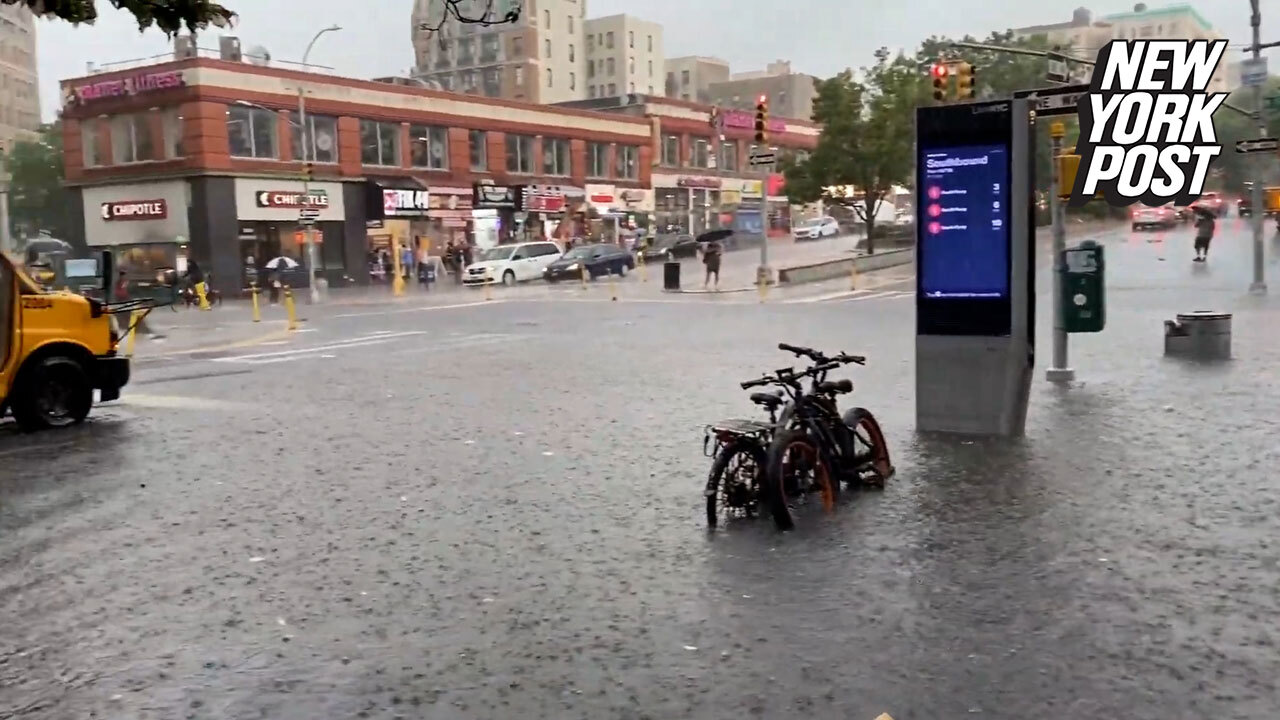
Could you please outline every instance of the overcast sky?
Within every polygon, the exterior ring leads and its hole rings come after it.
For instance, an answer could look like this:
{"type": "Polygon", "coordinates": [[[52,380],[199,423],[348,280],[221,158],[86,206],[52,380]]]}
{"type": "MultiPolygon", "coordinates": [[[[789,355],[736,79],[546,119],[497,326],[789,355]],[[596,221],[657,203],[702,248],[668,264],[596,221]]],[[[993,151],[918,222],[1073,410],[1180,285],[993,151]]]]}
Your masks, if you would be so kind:
{"type": "MultiPolygon", "coordinates": [[[[1069,20],[1072,10],[1083,4],[1097,15],[1131,10],[1133,0],[1040,0],[1031,3],[1026,0],[586,0],[589,17],[627,12],[663,24],[668,57],[695,54],[718,56],[729,61],[734,72],[761,69],[769,60],[791,59],[794,70],[823,76],[868,63],[876,46],[913,49],[927,35],[984,35],[992,30],[1069,20]]],[[[314,31],[336,22],[345,29],[322,38],[312,52],[311,62],[332,66],[338,74],[363,77],[405,73],[412,64],[409,18],[414,0],[219,0],[242,16],[235,31],[246,50],[261,44],[278,60],[299,60],[314,31]]],[[[75,27],[58,21],[39,21],[39,66],[44,117],[51,120],[58,109],[58,80],[85,75],[86,62],[101,64],[160,55],[171,49],[162,34],[153,30],[140,35],[130,15],[98,0],[101,17],[96,25],[75,27]]],[[[1201,0],[1193,5],[1235,44],[1250,41],[1248,0],[1201,0]]],[[[1280,0],[1262,0],[1264,40],[1280,40],[1280,0]]],[[[217,47],[217,31],[200,36],[200,47],[217,47]]],[[[1151,8],[1168,4],[1147,0],[1151,8]]]]}

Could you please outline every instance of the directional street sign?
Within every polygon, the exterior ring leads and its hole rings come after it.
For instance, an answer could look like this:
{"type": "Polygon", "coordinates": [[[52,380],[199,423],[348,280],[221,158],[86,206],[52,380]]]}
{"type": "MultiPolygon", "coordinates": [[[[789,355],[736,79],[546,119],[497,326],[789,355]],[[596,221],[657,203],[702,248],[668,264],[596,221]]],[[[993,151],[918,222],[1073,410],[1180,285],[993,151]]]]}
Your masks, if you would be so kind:
{"type": "Polygon", "coordinates": [[[1280,110],[1280,96],[1271,96],[1264,99],[1267,108],[1271,110],[1280,110]]]}
{"type": "Polygon", "coordinates": [[[1017,91],[1013,94],[1017,98],[1034,98],[1037,102],[1035,110],[1037,116],[1053,116],[1074,114],[1078,111],[1077,103],[1080,98],[1089,92],[1089,84],[1076,84],[1030,90],[1017,91]]]}
{"type": "Polygon", "coordinates": [[[1268,74],[1267,58],[1265,56],[1257,59],[1250,58],[1243,60],[1240,64],[1241,84],[1245,86],[1260,86],[1265,84],[1268,74]]]}
{"type": "Polygon", "coordinates": [[[319,215],[321,211],[317,208],[307,207],[299,210],[299,220],[315,220],[319,215]]]}
{"type": "Polygon", "coordinates": [[[1069,68],[1065,60],[1057,59],[1051,56],[1047,62],[1048,66],[1046,76],[1046,80],[1050,82],[1061,83],[1067,83],[1070,76],[1069,68]]]}
{"type": "Polygon", "coordinates": [[[750,162],[753,165],[765,165],[774,163],[776,158],[774,153],[761,153],[751,155],[750,162]]]}
{"type": "Polygon", "coordinates": [[[1249,140],[1241,140],[1236,143],[1236,152],[1241,153],[1266,152],[1274,152],[1280,149],[1280,139],[1274,138],[1260,138],[1249,140]]]}

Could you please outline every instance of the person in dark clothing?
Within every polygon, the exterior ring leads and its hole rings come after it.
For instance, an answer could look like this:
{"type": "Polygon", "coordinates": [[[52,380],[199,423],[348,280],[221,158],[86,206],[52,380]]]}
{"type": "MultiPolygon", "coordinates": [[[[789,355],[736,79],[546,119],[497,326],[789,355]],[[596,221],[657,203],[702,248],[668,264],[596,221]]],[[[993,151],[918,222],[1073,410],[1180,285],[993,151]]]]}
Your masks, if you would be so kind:
{"type": "Polygon", "coordinates": [[[703,260],[706,270],[704,281],[704,289],[712,280],[714,274],[714,288],[718,291],[720,264],[723,248],[718,240],[707,242],[703,250],[703,260]]]}
{"type": "Polygon", "coordinates": [[[463,250],[462,255],[463,263],[462,267],[464,268],[473,263],[473,245],[467,241],[463,246],[463,250]]]}
{"type": "Polygon", "coordinates": [[[1207,259],[1208,250],[1216,228],[1216,222],[1212,214],[1208,210],[1197,209],[1198,218],[1195,223],[1196,233],[1194,246],[1196,254],[1194,261],[1203,262],[1207,259]]]}

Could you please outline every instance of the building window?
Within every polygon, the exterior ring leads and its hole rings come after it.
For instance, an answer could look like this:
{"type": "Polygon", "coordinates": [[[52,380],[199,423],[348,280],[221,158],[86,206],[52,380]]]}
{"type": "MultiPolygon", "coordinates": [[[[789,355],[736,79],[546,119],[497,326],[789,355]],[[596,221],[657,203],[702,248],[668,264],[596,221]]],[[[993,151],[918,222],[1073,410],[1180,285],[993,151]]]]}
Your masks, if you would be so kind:
{"type": "Polygon", "coordinates": [[[595,45],[594,36],[589,33],[586,37],[586,45],[588,54],[594,53],[595,45]]]}
{"type": "Polygon", "coordinates": [[[164,158],[169,159],[184,157],[183,136],[184,119],[177,108],[171,108],[162,113],[161,118],[164,147],[164,158]]]}
{"type": "Polygon", "coordinates": [[[446,128],[413,124],[409,128],[411,148],[411,167],[439,170],[447,170],[449,165],[448,160],[448,133],[446,128]]]}
{"type": "Polygon", "coordinates": [[[608,90],[609,96],[617,96],[617,87],[615,83],[608,83],[608,90]]]}
{"type": "Polygon", "coordinates": [[[690,166],[697,168],[706,168],[709,164],[708,160],[709,152],[708,141],[704,139],[695,139],[691,144],[691,153],[690,166]]]}
{"type": "Polygon", "coordinates": [[[552,46],[551,41],[548,39],[544,41],[544,57],[549,59],[552,58],[552,46]]]}
{"type": "Polygon", "coordinates": [[[569,72],[569,90],[576,90],[576,74],[573,72],[569,72]]]}
{"type": "Polygon", "coordinates": [[[648,89],[648,94],[653,96],[654,92],[654,86],[649,84],[648,89]]]}
{"type": "Polygon", "coordinates": [[[690,81],[690,70],[681,70],[681,85],[685,86],[689,85],[690,81]]]}
{"type": "Polygon", "coordinates": [[[506,158],[507,171],[511,173],[529,174],[533,173],[533,138],[528,136],[507,134],[505,138],[506,158]]]}
{"type": "Polygon", "coordinates": [[[634,94],[635,90],[635,83],[630,81],[629,86],[629,92],[634,94]]]}
{"type": "Polygon", "coordinates": [[[567,23],[568,33],[572,34],[574,31],[574,17],[570,14],[567,18],[567,23]]]}
{"type": "Polygon", "coordinates": [[[480,48],[480,59],[481,63],[491,63],[497,61],[499,55],[500,43],[500,39],[497,34],[486,35],[481,37],[480,48]]]}
{"type": "Polygon", "coordinates": [[[364,165],[397,167],[401,166],[401,162],[399,142],[400,138],[400,125],[395,123],[387,123],[365,120],[360,120],[361,148],[361,160],[364,165]]]}
{"type": "Polygon", "coordinates": [[[512,56],[516,58],[523,58],[524,54],[523,41],[523,36],[518,35],[513,37],[511,42],[512,56]]]}
{"type": "Polygon", "coordinates": [[[636,71],[635,68],[635,60],[634,56],[629,57],[628,72],[629,74],[634,75],[636,71]]]}
{"type": "Polygon", "coordinates": [[[548,88],[553,87],[553,72],[551,68],[546,68],[546,84],[548,88]]]}
{"type": "Polygon", "coordinates": [[[568,60],[571,62],[575,61],[575,49],[573,44],[568,45],[568,60]]]}
{"type": "Polygon", "coordinates": [[[653,60],[649,60],[647,63],[647,72],[649,77],[652,78],[653,74],[653,60]]]}
{"type": "Polygon", "coordinates": [[[514,71],[514,84],[518,86],[523,85],[524,81],[524,67],[516,67],[514,71]]]}
{"type": "Polygon", "coordinates": [[[733,172],[738,171],[738,147],[736,142],[724,142],[721,144],[720,163],[720,169],[733,172]]]}
{"type": "Polygon", "coordinates": [[[148,115],[120,115],[111,119],[111,129],[114,163],[119,164],[152,161],[160,159],[155,147],[154,140],[151,135],[148,115]]]}
{"type": "Polygon", "coordinates": [[[82,146],[83,162],[86,167],[98,167],[107,164],[102,156],[102,149],[98,141],[99,123],[98,119],[87,119],[81,123],[82,146]]]}
{"type": "Polygon", "coordinates": [[[593,78],[595,75],[595,63],[589,59],[586,64],[587,76],[589,78],[593,78]]]}
{"type": "Polygon", "coordinates": [[[474,39],[470,38],[458,39],[457,45],[458,49],[457,58],[457,64],[460,66],[470,66],[475,64],[474,45],[474,39]]]}
{"type": "Polygon", "coordinates": [[[231,106],[227,112],[227,127],[229,142],[229,149],[231,157],[274,159],[278,157],[276,146],[278,123],[278,115],[273,111],[265,109],[240,106],[231,106]]]}
{"type": "Polygon", "coordinates": [[[487,136],[484,131],[476,130],[470,130],[468,133],[468,140],[470,159],[470,168],[474,171],[487,171],[488,167],[487,160],[487,136]]]}
{"type": "Polygon", "coordinates": [[[306,155],[303,154],[303,148],[300,136],[300,126],[298,113],[294,110],[290,115],[290,137],[292,157],[296,160],[317,163],[337,163],[337,121],[335,117],[308,114],[307,119],[309,142],[306,155]]]}
{"type": "Polygon", "coordinates": [[[664,135],[662,139],[662,151],[661,164],[670,167],[678,167],[680,163],[680,138],[675,135],[664,135]]]}
{"type": "Polygon", "coordinates": [[[628,31],[628,40],[629,48],[634,49],[635,45],[634,31],[628,31]]]}
{"type": "Polygon", "coordinates": [[[606,70],[607,74],[611,76],[615,74],[616,67],[614,58],[611,57],[606,60],[606,70]]]}
{"type": "Polygon", "coordinates": [[[544,10],[544,25],[548,31],[551,29],[551,25],[550,12],[549,10],[544,10]]]}
{"type": "Polygon", "coordinates": [[[587,176],[594,178],[604,178],[608,177],[608,145],[601,143],[589,142],[587,145],[587,176]]]}
{"type": "Polygon", "coordinates": [[[588,94],[591,99],[597,97],[597,87],[594,85],[588,85],[588,94]]]}
{"type": "Polygon", "coordinates": [[[651,53],[653,52],[654,45],[653,40],[653,36],[648,34],[647,39],[647,51],[651,53]]]}
{"type": "Polygon", "coordinates": [[[564,139],[544,138],[542,143],[543,163],[543,174],[549,175],[566,176],[570,175],[570,164],[569,141],[564,139]]]}
{"type": "Polygon", "coordinates": [[[606,33],[606,40],[605,44],[607,49],[614,49],[614,32],[610,31],[606,33]]]}
{"type": "Polygon", "coordinates": [[[615,147],[616,160],[615,165],[615,174],[616,178],[621,179],[633,180],[638,179],[638,148],[634,146],[619,145],[615,147]]]}

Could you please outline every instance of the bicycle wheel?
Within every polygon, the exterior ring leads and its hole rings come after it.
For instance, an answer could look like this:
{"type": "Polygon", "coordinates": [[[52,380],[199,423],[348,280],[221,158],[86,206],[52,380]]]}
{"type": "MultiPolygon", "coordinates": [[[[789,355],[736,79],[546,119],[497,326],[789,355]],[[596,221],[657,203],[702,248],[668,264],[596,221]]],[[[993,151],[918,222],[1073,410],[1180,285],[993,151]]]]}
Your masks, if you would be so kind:
{"type": "Polygon", "coordinates": [[[765,466],[766,452],[757,442],[745,440],[730,443],[718,453],[710,471],[705,491],[707,520],[709,527],[716,528],[721,517],[727,518],[732,515],[753,517],[758,509],[759,479],[765,466]]]}
{"type": "Polygon", "coordinates": [[[767,506],[778,529],[784,531],[793,529],[795,524],[791,506],[810,494],[818,495],[825,511],[833,510],[839,497],[839,484],[833,479],[826,453],[804,429],[792,428],[777,434],[769,447],[767,469],[762,479],[761,499],[767,506]]]}
{"type": "Polygon", "coordinates": [[[895,472],[884,435],[878,422],[869,410],[858,406],[847,411],[843,417],[853,436],[854,472],[861,483],[868,486],[882,488],[895,472]]]}

